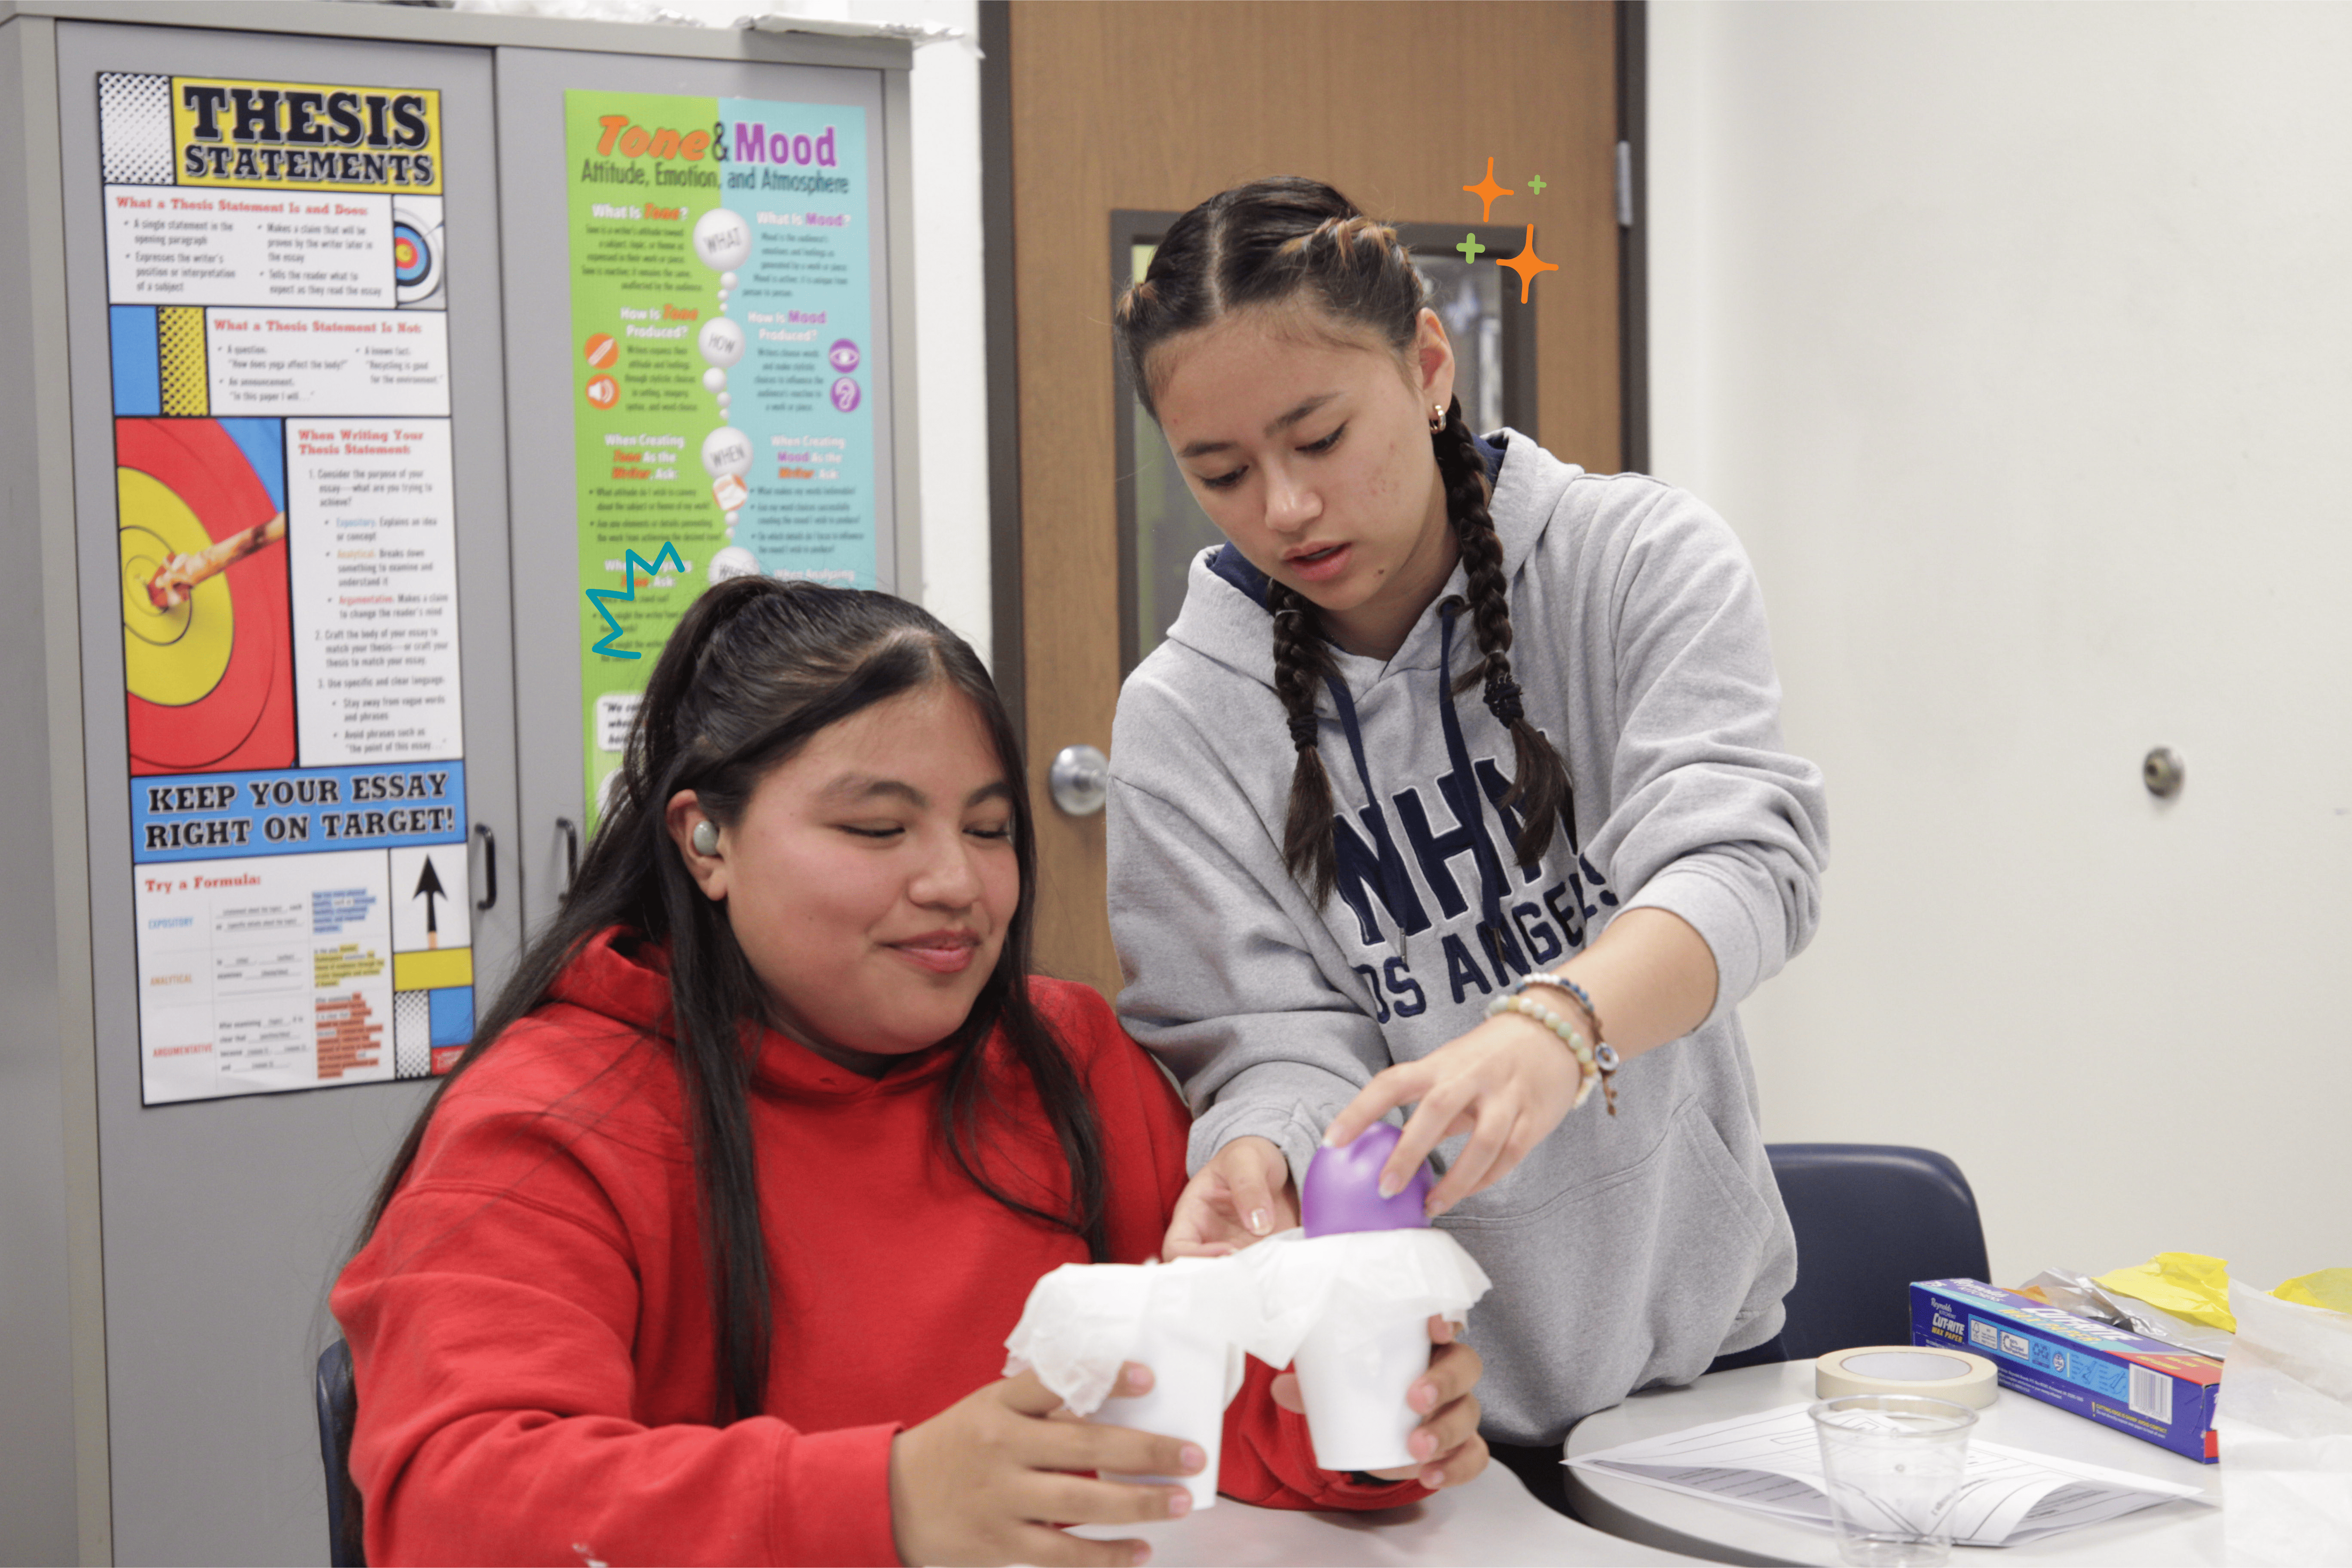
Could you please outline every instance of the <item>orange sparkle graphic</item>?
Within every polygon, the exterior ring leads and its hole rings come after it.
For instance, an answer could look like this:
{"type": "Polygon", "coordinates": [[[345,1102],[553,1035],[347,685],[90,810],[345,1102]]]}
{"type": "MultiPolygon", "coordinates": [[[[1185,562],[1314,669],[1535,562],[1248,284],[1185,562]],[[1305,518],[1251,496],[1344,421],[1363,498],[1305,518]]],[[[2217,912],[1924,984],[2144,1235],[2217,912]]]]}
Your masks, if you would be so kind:
{"type": "Polygon", "coordinates": [[[1460,187],[1466,193],[1479,195],[1482,201],[1482,224],[1490,220],[1492,202],[1499,196],[1515,193],[1496,184],[1493,177],[1494,157],[1488,157],[1485,174],[1478,184],[1460,187]]]}
{"type": "Polygon", "coordinates": [[[1518,255],[1508,259],[1497,258],[1496,264],[1511,269],[1519,274],[1521,288],[1520,303],[1528,303],[1528,291],[1534,277],[1539,273],[1561,269],[1559,265],[1543,261],[1536,253],[1533,234],[1534,226],[1530,224],[1527,227],[1524,247],[1518,255]]]}

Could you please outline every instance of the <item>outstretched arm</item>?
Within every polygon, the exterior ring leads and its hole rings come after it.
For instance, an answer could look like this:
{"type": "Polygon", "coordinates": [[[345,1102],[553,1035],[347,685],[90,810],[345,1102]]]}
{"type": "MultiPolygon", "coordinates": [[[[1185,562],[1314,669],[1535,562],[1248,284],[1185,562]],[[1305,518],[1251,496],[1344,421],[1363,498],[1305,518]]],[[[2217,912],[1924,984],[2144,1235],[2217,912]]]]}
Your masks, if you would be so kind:
{"type": "MultiPolygon", "coordinates": [[[[1820,771],[1783,748],[1762,600],[1744,555],[1722,521],[1689,497],[1660,487],[1638,484],[1608,490],[1617,512],[1594,519],[1590,555],[1556,563],[1606,600],[1585,613],[1606,617],[1612,635],[1604,667],[1595,668],[1617,726],[1609,760],[1608,812],[1585,848],[1633,898],[1561,971],[1591,997],[1589,1008],[1562,987],[1530,989],[1527,999],[1559,1017],[1592,1048],[1603,1042],[1632,1059],[1720,1018],[1805,943],[1816,920],[1826,837],[1820,771]]],[[[1417,1062],[1385,1069],[1336,1117],[1326,1137],[1342,1143],[1394,1107],[1419,1104],[1383,1174],[1398,1185],[1442,1139],[1465,1133],[1470,1140],[1432,1196],[1433,1210],[1447,1208],[1501,1179],[1559,1124],[1576,1100],[1584,1073],[1568,1045],[1541,1023],[1510,1013],[1483,1021],[1417,1062]]]]}
{"type": "MultiPolygon", "coordinates": [[[[1574,1103],[1585,1069],[1553,1030],[1521,1014],[1496,1016],[1425,1058],[1382,1070],[1332,1121],[1325,1141],[1343,1146],[1398,1106],[1417,1105],[1382,1173],[1382,1193],[1400,1191],[1422,1162],[1444,1140],[1465,1133],[1471,1137],[1428,1199],[1428,1212],[1439,1215],[1506,1174],[1561,1122],[1574,1103]]],[[[1625,1059],[1681,1037],[1704,1020],[1713,1006],[1717,979],[1712,952],[1688,922],[1661,908],[1635,908],[1617,917],[1587,951],[1557,972],[1576,982],[1603,1012],[1609,1044],[1625,1059]]],[[[1529,994],[1596,1045],[1604,1037],[1591,1010],[1565,987],[1545,986],[1529,994]]]]}

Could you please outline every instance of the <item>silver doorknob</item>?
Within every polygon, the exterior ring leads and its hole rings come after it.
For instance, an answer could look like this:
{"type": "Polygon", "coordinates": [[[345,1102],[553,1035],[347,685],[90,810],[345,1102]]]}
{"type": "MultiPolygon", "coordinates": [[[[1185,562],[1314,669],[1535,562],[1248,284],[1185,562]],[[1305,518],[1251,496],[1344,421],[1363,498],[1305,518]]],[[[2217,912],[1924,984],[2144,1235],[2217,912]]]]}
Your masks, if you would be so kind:
{"type": "Polygon", "coordinates": [[[1108,795],[1108,760],[1104,752],[1092,745],[1075,745],[1063,748],[1055,756],[1049,770],[1049,790],[1055,806],[1066,814],[1077,817],[1102,811],[1108,795]]]}

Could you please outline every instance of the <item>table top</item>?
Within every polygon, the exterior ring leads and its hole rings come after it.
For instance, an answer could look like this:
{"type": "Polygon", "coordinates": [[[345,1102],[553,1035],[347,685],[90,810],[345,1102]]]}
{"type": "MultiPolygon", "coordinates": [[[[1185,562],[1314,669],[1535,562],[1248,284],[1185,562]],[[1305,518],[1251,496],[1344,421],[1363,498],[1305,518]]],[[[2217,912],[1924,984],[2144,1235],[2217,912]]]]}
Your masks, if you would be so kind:
{"type": "MultiPolygon", "coordinates": [[[[1591,1524],[1633,1542],[1726,1563],[1838,1565],[1834,1534],[1620,1477],[1570,1467],[1567,1482],[1571,1505],[1591,1524]]],[[[1579,1423],[1564,1450],[1577,1456],[1815,1397],[1812,1361],[1752,1366],[1705,1376],[1687,1388],[1647,1391],[1579,1423]]],[[[2104,1522],[1999,1549],[2002,1561],[2123,1565],[2222,1564],[2227,1561],[2220,1507],[2179,1500],[2157,1505],[2104,1522]]],[[[2004,1390],[1979,1415],[1974,1435],[1990,1442],[2201,1488],[2215,1505],[2221,1495],[2218,1468],[2197,1462],[2015,1392],[2004,1390]]]]}
{"type": "Polygon", "coordinates": [[[1072,1532],[1097,1539],[1142,1538],[1152,1545],[1151,1568],[1253,1568],[1256,1565],[1454,1564],[1688,1564],[1688,1559],[1649,1549],[1580,1525],[1537,1500],[1506,1466],[1492,1462],[1475,1480],[1402,1508],[1360,1513],[1262,1509],[1222,1497],[1214,1506],[1176,1521],[1135,1525],[1079,1527],[1072,1532]]]}

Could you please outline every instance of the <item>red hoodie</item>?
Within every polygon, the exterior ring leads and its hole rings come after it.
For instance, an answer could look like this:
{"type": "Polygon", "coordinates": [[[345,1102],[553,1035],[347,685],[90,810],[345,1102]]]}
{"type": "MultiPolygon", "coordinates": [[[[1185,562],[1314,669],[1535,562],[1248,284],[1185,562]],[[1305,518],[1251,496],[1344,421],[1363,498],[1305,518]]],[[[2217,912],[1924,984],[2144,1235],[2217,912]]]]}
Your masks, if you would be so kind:
{"type": "MultiPolygon", "coordinates": [[[[331,1298],[353,1352],[360,1408],[350,1468],[365,1499],[365,1552],[370,1563],[895,1563],[887,1482],[890,1439],[1002,1375],[1005,1342],[1036,1279],[1062,1263],[1087,1261],[1083,1241],[992,1200],[957,1168],[936,1131],[947,1050],[920,1052],[870,1080],[772,1032],[762,1041],[751,1104],[776,1322],[765,1415],[714,1427],[713,1329],[677,1076],[658,1032],[669,994],[659,952],[607,931],[586,947],[536,1010],[450,1089],[397,1195],[331,1298]]],[[[1089,988],[1035,979],[1031,994],[1064,1041],[1096,1108],[1108,1170],[1109,1256],[1124,1263],[1154,1258],[1182,1181],[1187,1114],[1169,1086],[1089,988]]],[[[1303,1420],[1271,1402],[1268,1369],[1256,1363],[1227,1416],[1219,1489],[1244,1501],[1280,1507],[1384,1508],[1426,1495],[1418,1486],[1363,1486],[1315,1468],[1303,1420]]],[[[1068,1171],[1031,1084],[995,1038],[984,1048],[1007,1114],[991,1129],[991,1179],[1050,1213],[1066,1205],[1068,1171]]]]}

